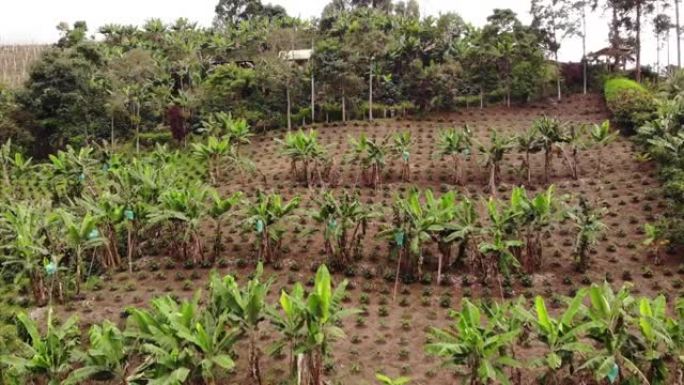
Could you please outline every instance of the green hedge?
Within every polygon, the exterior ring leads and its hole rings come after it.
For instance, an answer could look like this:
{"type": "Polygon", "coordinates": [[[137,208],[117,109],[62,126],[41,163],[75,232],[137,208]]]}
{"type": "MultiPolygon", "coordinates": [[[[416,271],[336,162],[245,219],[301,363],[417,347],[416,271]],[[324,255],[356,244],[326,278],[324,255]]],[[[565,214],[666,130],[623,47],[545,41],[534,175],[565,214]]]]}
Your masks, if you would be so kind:
{"type": "Polygon", "coordinates": [[[606,81],[604,87],[604,94],[608,108],[613,115],[613,122],[619,126],[622,130],[628,133],[633,133],[635,129],[653,118],[655,111],[655,100],[653,96],[648,90],[638,83],[632,80],[625,78],[614,78],[606,81]]]}

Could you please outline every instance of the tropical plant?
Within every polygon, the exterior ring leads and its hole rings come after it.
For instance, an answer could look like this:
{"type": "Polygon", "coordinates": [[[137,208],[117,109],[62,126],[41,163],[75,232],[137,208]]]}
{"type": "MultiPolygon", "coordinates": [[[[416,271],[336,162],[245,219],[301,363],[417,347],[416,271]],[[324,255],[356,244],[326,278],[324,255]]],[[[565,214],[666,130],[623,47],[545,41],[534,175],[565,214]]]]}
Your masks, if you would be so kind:
{"type": "Polygon", "coordinates": [[[178,385],[201,378],[206,385],[215,385],[217,375],[234,368],[233,347],[239,335],[237,330],[232,327],[227,315],[217,315],[213,312],[199,309],[199,291],[192,299],[178,302],[170,297],[162,297],[151,300],[151,310],[132,308],[128,310],[130,327],[125,334],[140,341],[137,351],[145,357],[144,361],[136,368],[128,380],[132,384],[144,383],[178,385]]]}
{"type": "Polygon", "coordinates": [[[662,224],[650,224],[646,223],[644,227],[645,238],[643,244],[649,248],[655,264],[659,264],[662,256],[662,250],[668,246],[670,242],[665,229],[662,224]]]}
{"type": "Polygon", "coordinates": [[[352,263],[353,259],[361,255],[361,244],[366,234],[370,220],[377,216],[373,209],[363,204],[357,195],[344,194],[337,198],[331,192],[325,192],[318,201],[319,209],[311,214],[314,220],[323,226],[323,236],[326,252],[329,258],[329,264],[335,269],[340,269],[352,263]]]}
{"type": "Polygon", "coordinates": [[[240,192],[236,192],[226,198],[222,198],[218,192],[214,190],[210,190],[209,193],[210,200],[207,214],[214,222],[215,228],[213,250],[213,258],[217,259],[221,250],[223,234],[223,223],[229,212],[234,211],[237,206],[243,202],[243,194],[240,192]]]}
{"type": "Polygon", "coordinates": [[[215,317],[227,316],[234,326],[238,328],[241,334],[247,337],[249,344],[249,365],[251,378],[257,384],[261,384],[260,358],[261,354],[257,344],[260,338],[259,324],[265,320],[267,304],[266,299],[272,281],[261,282],[263,271],[263,265],[259,263],[253,276],[245,286],[241,288],[232,276],[228,275],[221,279],[215,274],[211,276],[209,302],[210,312],[214,313],[215,317]]]}
{"type": "Polygon", "coordinates": [[[405,385],[410,383],[411,379],[407,377],[403,377],[391,378],[385,375],[380,373],[376,373],[376,379],[380,384],[385,385],[405,385]]]}
{"type": "Polygon", "coordinates": [[[229,139],[225,137],[218,138],[214,136],[210,136],[208,139],[206,144],[202,143],[192,143],[193,151],[194,156],[206,162],[207,162],[207,168],[212,184],[217,184],[221,176],[221,164],[223,159],[228,156],[231,150],[231,145],[229,139]]]}
{"type": "Polygon", "coordinates": [[[361,133],[358,138],[349,138],[350,150],[350,161],[358,164],[361,168],[360,176],[371,186],[375,188],[381,183],[382,175],[382,170],[386,162],[386,154],[389,148],[387,143],[388,138],[379,141],[369,138],[365,133],[361,133]]]}
{"type": "Polygon", "coordinates": [[[533,126],[521,134],[519,134],[516,138],[517,149],[525,153],[525,156],[522,163],[522,169],[526,174],[526,180],[528,185],[531,184],[532,178],[531,170],[530,155],[542,151],[542,146],[537,128],[533,126]]]}
{"type": "Polygon", "coordinates": [[[78,352],[79,361],[83,362],[83,366],[73,371],[61,385],[76,385],[90,379],[101,381],[116,381],[125,382],[129,369],[130,344],[128,344],[124,335],[114,324],[109,321],[105,321],[100,325],[93,325],[89,331],[89,347],[87,351],[83,352],[78,352]]]}
{"type": "Polygon", "coordinates": [[[500,169],[504,156],[509,150],[513,148],[515,137],[506,137],[502,136],[496,131],[492,131],[490,141],[488,145],[480,144],[478,146],[479,152],[483,158],[482,162],[489,170],[489,187],[490,193],[496,196],[497,192],[497,187],[500,182],[501,177],[500,176],[501,172],[500,169]]]}
{"type": "Polygon", "coordinates": [[[533,126],[535,130],[539,133],[539,139],[545,154],[544,161],[544,178],[545,182],[549,182],[552,158],[552,154],[561,152],[560,144],[566,142],[561,122],[558,120],[544,116],[534,121],[533,126]]]}
{"type": "Polygon", "coordinates": [[[173,233],[179,232],[181,235],[182,247],[176,248],[176,237],[172,237],[175,251],[182,250],[184,259],[190,256],[195,263],[205,259],[203,241],[200,231],[200,226],[207,213],[206,199],[209,193],[207,188],[200,184],[190,184],[182,188],[171,188],[159,195],[159,205],[152,207],[147,217],[149,224],[167,224],[173,233]]]}
{"type": "Polygon", "coordinates": [[[281,334],[281,338],[276,341],[270,350],[272,354],[280,353],[287,345],[289,352],[290,377],[293,378],[297,375],[297,358],[298,352],[303,345],[306,335],[305,325],[306,319],[306,303],[304,299],[304,288],[301,284],[296,283],[289,294],[282,290],[279,301],[281,312],[271,307],[268,308],[270,322],[276,329],[281,334]]]}
{"type": "Polygon", "coordinates": [[[453,164],[453,181],[458,184],[463,184],[463,171],[461,165],[460,165],[462,157],[469,157],[471,153],[472,141],[472,133],[469,127],[465,124],[463,130],[459,131],[454,128],[439,132],[439,149],[437,155],[441,157],[451,157],[453,164]]]}
{"type": "Polygon", "coordinates": [[[669,355],[674,343],[667,326],[669,320],[666,314],[667,310],[666,298],[662,295],[660,295],[654,299],[644,298],[639,299],[639,308],[638,315],[635,320],[638,324],[644,344],[644,350],[639,352],[639,359],[645,361],[648,366],[644,373],[648,379],[650,384],[659,385],[663,385],[667,383],[668,379],[668,366],[667,362],[669,355]]]}
{"type": "Polygon", "coordinates": [[[292,217],[294,210],[299,206],[300,198],[298,195],[286,203],[281,196],[277,194],[265,194],[260,191],[257,194],[256,201],[250,204],[247,209],[247,216],[245,223],[255,231],[256,237],[258,253],[258,259],[270,263],[279,259],[282,249],[282,237],[285,232],[282,221],[286,218],[292,217]]]}
{"type": "Polygon", "coordinates": [[[615,131],[611,130],[610,123],[608,119],[600,124],[594,124],[589,132],[592,140],[598,148],[597,165],[597,169],[599,177],[602,175],[602,165],[604,161],[603,156],[603,151],[607,145],[616,140],[618,133],[615,131]]]}
{"type": "Polygon", "coordinates": [[[401,178],[405,181],[410,181],[411,177],[411,173],[410,160],[412,139],[410,131],[394,133],[392,136],[391,150],[396,157],[401,159],[402,165],[401,178]]]}
{"type": "Polygon", "coordinates": [[[465,381],[473,385],[484,385],[494,382],[509,383],[509,377],[505,370],[509,367],[520,367],[520,363],[508,355],[508,349],[514,342],[521,330],[513,329],[504,331],[498,330],[501,323],[483,316],[477,306],[464,298],[461,310],[452,312],[451,316],[456,321],[447,329],[432,329],[429,333],[430,341],[426,347],[428,353],[443,358],[445,364],[465,367],[465,381]]]}
{"type": "Polygon", "coordinates": [[[49,385],[59,385],[72,371],[74,354],[79,348],[79,332],[77,324],[77,318],[73,316],[59,326],[55,325],[52,314],[53,309],[49,308],[47,318],[47,325],[43,334],[39,329],[39,325],[25,313],[17,314],[17,320],[28,338],[23,342],[20,350],[0,357],[0,361],[21,376],[27,376],[29,381],[44,381],[49,385]]]}
{"type": "Polygon", "coordinates": [[[522,231],[525,242],[525,259],[523,263],[529,273],[541,267],[543,263],[542,259],[543,253],[542,246],[543,244],[542,239],[545,234],[545,230],[551,223],[558,211],[554,193],[555,189],[553,185],[545,191],[536,195],[531,200],[528,196],[524,188],[520,187],[514,188],[511,194],[510,201],[510,210],[516,213],[515,218],[519,227],[522,231]]]}
{"type": "Polygon", "coordinates": [[[82,217],[78,217],[66,210],[61,210],[56,213],[57,216],[54,219],[59,225],[63,232],[64,236],[63,240],[66,245],[73,253],[74,258],[73,263],[75,267],[76,293],[79,294],[82,280],[83,280],[83,269],[85,268],[83,258],[85,251],[102,245],[104,242],[97,228],[97,222],[95,217],[89,212],[85,213],[82,217]]]}
{"type": "Polygon", "coordinates": [[[631,307],[635,305],[635,300],[629,293],[626,286],[615,293],[607,282],[603,285],[593,285],[589,290],[590,305],[587,313],[592,326],[588,331],[588,336],[597,343],[597,349],[589,354],[586,361],[579,367],[577,371],[589,370],[593,373],[597,381],[615,381],[622,382],[630,373],[644,383],[649,383],[647,378],[639,368],[636,353],[633,347],[636,343],[636,337],[629,327],[632,322],[631,307]]]}
{"type": "Polygon", "coordinates": [[[320,171],[317,164],[325,158],[326,151],[318,142],[318,135],[317,131],[311,130],[307,133],[301,130],[295,132],[288,132],[283,139],[276,139],[276,142],[280,143],[282,147],[282,153],[291,159],[291,173],[296,179],[297,175],[297,163],[302,162],[302,176],[307,186],[310,186],[313,172],[320,171]]]}
{"type": "Polygon", "coordinates": [[[597,210],[592,207],[585,197],[581,196],[579,201],[579,205],[566,213],[574,221],[577,232],[574,251],[576,257],[577,267],[580,271],[584,271],[588,268],[590,255],[589,254],[591,248],[597,243],[600,233],[607,227],[600,221],[604,210],[597,210]]]}

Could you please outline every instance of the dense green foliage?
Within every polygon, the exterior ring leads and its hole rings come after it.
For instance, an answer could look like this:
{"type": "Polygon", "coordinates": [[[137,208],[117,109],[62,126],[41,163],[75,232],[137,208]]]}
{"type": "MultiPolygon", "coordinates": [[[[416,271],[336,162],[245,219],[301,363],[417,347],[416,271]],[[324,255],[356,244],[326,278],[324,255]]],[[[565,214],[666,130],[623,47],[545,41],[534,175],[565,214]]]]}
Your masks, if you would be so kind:
{"type": "Polygon", "coordinates": [[[654,96],[642,85],[629,79],[623,78],[614,78],[606,81],[604,89],[604,94],[608,108],[613,115],[613,120],[622,129],[629,133],[633,133],[635,129],[639,127],[647,121],[652,119],[655,108],[655,103],[654,96]]]}
{"type": "Polygon", "coordinates": [[[310,22],[290,17],[257,1],[227,1],[217,6],[217,20],[211,28],[201,28],[183,18],[169,25],[152,18],[142,26],[106,25],[97,31],[104,39],[89,39],[85,23],[59,26],[63,37],[52,49],[46,50],[31,70],[24,88],[18,90],[11,106],[0,99],[0,124],[17,126],[1,134],[25,145],[33,137],[42,139],[33,143],[35,152],[42,155],[69,144],[80,145],[95,140],[135,139],[136,147],[170,138],[159,134],[170,131],[179,142],[191,132],[201,132],[202,123],[218,113],[230,112],[234,118],[243,118],[254,127],[265,128],[339,119],[377,117],[435,110],[451,110],[465,101],[483,104],[493,100],[525,102],[542,95],[557,73],[544,60],[542,31],[523,24],[511,10],[495,10],[482,28],[475,27],[454,13],[420,19],[416,8],[387,2],[388,8],[332,1],[320,19],[310,22]],[[310,59],[289,61],[289,50],[314,49],[310,59]],[[1,113],[8,108],[22,114],[1,113]]]}

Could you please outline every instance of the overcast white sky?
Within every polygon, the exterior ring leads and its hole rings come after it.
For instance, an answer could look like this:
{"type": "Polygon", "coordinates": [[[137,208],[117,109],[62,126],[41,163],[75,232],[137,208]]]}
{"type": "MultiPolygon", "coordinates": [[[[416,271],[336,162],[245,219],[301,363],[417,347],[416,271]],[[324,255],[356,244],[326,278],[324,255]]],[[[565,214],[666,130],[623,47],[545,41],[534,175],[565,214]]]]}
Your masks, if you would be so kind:
{"type": "MultiPolygon", "coordinates": [[[[0,0],[5,3],[0,14],[0,44],[29,43],[53,43],[59,37],[55,27],[61,21],[73,22],[79,20],[85,20],[93,33],[100,26],[107,23],[132,24],[142,24],[147,18],[158,17],[166,21],[171,21],[179,17],[184,17],[208,26],[213,18],[214,7],[218,0],[8,0],[0,0]]],[[[529,22],[529,0],[419,0],[422,15],[451,11],[457,12],[466,20],[476,25],[481,25],[494,8],[512,8],[524,22],[529,22]]],[[[329,0],[271,0],[270,2],[284,6],[289,14],[306,18],[318,16],[329,0]]],[[[588,52],[607,45],[607,23],[609,17],[599,10],[590,16],[588,27],[588,52]]],[[[644,27],[643,58],[644,63],[656,63],[656,49],[651,24],[644,27]]],[[[581,41],[576,38],[564,42],[560,54],[563,61],[578,61],[581,57],[581,41]]],[[[676,63],[676,50],[672,32],[670,61],[676,63]]],[[[663,47],[661,54],[661,64],[667,64],[667,48],[663,47]]]]}

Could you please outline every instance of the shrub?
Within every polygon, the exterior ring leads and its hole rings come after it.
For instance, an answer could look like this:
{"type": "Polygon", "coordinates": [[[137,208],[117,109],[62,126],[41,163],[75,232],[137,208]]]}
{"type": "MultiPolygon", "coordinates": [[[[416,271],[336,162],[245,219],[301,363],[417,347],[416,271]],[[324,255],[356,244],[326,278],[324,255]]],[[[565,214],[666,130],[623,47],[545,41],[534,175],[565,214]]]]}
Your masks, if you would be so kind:
{"type": "Polygon", "coordinates": [[[634,133],[635,129],[647,121],[653,118],[656,106],[654,97],[651,93],[638,83],[626,78],[614,78],[606,81],[604,88],[604,94],[608,108],[613,115],[613,122],[617,124],[625,133],[634,133]]]}

